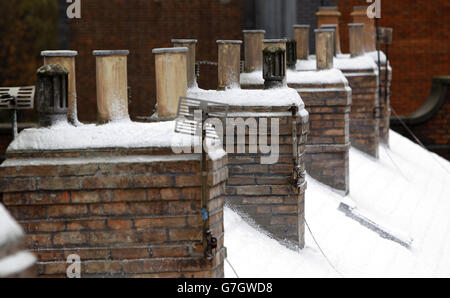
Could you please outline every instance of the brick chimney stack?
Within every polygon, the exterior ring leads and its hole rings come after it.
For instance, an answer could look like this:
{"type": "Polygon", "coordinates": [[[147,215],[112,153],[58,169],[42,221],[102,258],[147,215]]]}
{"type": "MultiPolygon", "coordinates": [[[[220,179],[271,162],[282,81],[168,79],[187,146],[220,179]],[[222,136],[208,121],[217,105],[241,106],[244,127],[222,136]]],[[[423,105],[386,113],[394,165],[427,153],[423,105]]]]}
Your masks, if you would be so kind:
{"type": "Polygon", "coordinates": [[[77,102],[76,81],[75,58],[78,54],[78,51],[60,50],[57,51],[42,51],[41,55],[44,59],[44,65],[54,64],[58,64],[64,67],[69,71],[68,78],[68,113],[67,111],[68,120],[71,124],[78,125],[77,108],[77,102]]]}
{"type": "Polygon", "coordinates": [[[236,87],[240,87],[240,53],[241,49],[242,41],[238,40],[217,40],[218,48],[218,89],[223,90],[227,88],[236,87]]]}
{"type": "Polygon", "coordinates": [[[363,23],[364,25],[365,37],[365,51],[368,52],[376,51],[375,25],[374,19],[370,19],[367,15],[367,7],[365,6],[356,6],[355,5],[354,10],[351,14],[353,18],[353,23],[363,23]]]}
{"type": "Polygon", "coordinates": [[[315,29],[316,43],[316,51],[317,69],[320,70],[330,69],[333,68],[334,50],[333,36],[334,34],[333,30],[325,29],[315,29]]]}
{"type": "Polygon", "coordinates": [[[297,45],[297,59],[301,59],[304,60],[308,59],[309,53],[309,35],[310,25],[300,25],[298,24],[293,26],[294,28],[294,37],[296,41],[297,45]]]}
{"type": "Polygon", "coordinates": [[[177,113],[179,97],[187,95],[187,57],[189,49],[186,47],[175,47],[173,48],[159,48],[152,51],[155,56],[156,85],[157,97],[157,113],[159,118],[175,118],[177,113]]]}
{"type": "Polygon", "coordinates": [[[97,50],[92,52],[96,59],[96,72],[97,94],[98,123],[106,123],[119,120],[129,119],[128,106],[128,92],[127,69],[127,56],[130,52],[127,50],[97,50]]]}
{"type": "Polygon", "coordinates": [[[243,30],[244,40],[244,50],[245,68],[245,72],[250,72],[262,69],[262,58],[263,42],[265,35],[265,30],[243,30]]]}
{"type": "Polygon", "coordinates": [[[349,45],[351,57],[355,57],[363,55],[365,52],[365,48],[364,44],[365,44],[364,24],[362,23],[350,23],[352,24],[348,24],[349,30],[349,45]]]}
{"type": "Polygon", "coordinates": [[[193,39],[172,39],[172,44],[173,42],[174,47],[184,47],[188,48],[187,59],[187,85],[189,88],[197,86],[196,85],[195,67],[196,59],[196,48],[197,40],[193,39]]]}
{"type": "Polygon", "coordinates": [[[336,36],[335,37],[336,49],[336,53],[340,54],[341,52],[340,42],[339,21],[341,14],[339,11],[337,6],[321,6],[316,14],[317,18],[318,25],[317,23],[317,28],[321,28],[326,29],[334,28],[336,36]]]}

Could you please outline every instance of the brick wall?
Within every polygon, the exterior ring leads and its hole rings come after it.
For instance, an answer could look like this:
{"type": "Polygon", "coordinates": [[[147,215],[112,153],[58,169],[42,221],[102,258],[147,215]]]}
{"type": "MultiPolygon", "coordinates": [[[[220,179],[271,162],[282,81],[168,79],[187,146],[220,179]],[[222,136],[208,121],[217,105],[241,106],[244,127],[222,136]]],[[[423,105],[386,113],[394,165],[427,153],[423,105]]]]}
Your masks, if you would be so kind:
{"type": "MultiPolygon", "coordinates": [[[[297,189],[292,186],[289,181],[294,169],[292,142],[292,117],[288,107],[232,107],[230,111],[235,118],[240,117],[245,120],[249,118],[248,114],[259,123],[259,118],[267,118],[267,127],[268,137],[270,141],[272,119],[279,119],[279,160],[274,164],[261,164],[260,160],[262,153],[248,154],[249,136],[249,129],[246,130],[245,148],[247,153],[239,154],[236,146],[234,152],[229,154],[229,178],[226,193],[226,202],[238,212],[249,218],[275,238],[289,245],[293,244],[302,248],[304,247],[304,215],[306,180],[301,178],[301,186],[297,189]],[[273,113],[274,116],[267,117],[266,113],[273,113]]],[[[298,151],[302,171],[305,171],[305,145],[308,128],[308,117],[298,114],[297,118],[298,144],[298,151]]]]}
{"type": "Polygon", "coordinates": [[[38,271],[41,276],[64,277],[67,269],[66,259],[69,254],[78,254],[81,258],[82,277],[108,276],[125,277],[223,277],[223,261],[226,256],[224,245],[223,209],[225,185],[227,177],[227,157],[209,163],[209,206],[211,229],[219,244],[211,260],[204,259],[202,243],[201,190],[200,171],[198,155],[186,159],[148,162],[101,162],[89,160],[94,157],[146,155],[166,156],[171,150],[128,150],[67,152],[25,153],[8,156],[18,158],[24,162],[39,157],[45,159],[41,165],[12,165],[0,167],[0,182],[4,203],[13,216],[19,221],[27,233],[27,247],[38,256],[38,271]],[[58,162],[45,163],[56,157],[60,158],[58,162]],[[70,157],[71,163],[63,162],[70,157]]]}
{"type": "MultiPolygon", "coordinates": [[[[431,85],[431,78],[440,75],[448,75],[450,71],[449,49],[450,29],[450,5],[448,1],[444,0],[429,1],[425,0],[406,0],[402,1],[382,1],[382,13],[379,26],[390,27],[394,28],[393,43],[390,47],[389,56],[393,69],[392,93],[391,104],[398,113],[404,115],[411,113],[420,107],[427,99],[431,85]]],[[[353,22],[350,14],[354,6],[368,5],[364,0],[335,0],[342,14],[341,23],[341,39],[344,52],[348,52],[348,31],[345,24],[353,22]]]]}
{"type": "Polygon", "coordinates": [[[352,90],[352,104],[350,116],[350,138],[352,146],[378,159],[380,136],[379,130],[380,122],[379,107],[378,86],[378,78],[377,73],[372,69],[362,70],[342,70],[347,79],[352,90]]]}
{"type": "Polygon", "coordinates": [[[347,83],[337,84],[327,84],[313,85],[299,84],[289,84],[290,87],[297,89],[305,104],[306,109],[310,115],[310,128],[308,136],[306,160],[306,169],[311,176],[319,181],[340,191],[344,194],[348,194],[350,189],[349,172],[349,161],[350,133],[349,129],[352,98],[352,93],[347,83]]]}
{"type": "MultiPolygon", "coordinates": [[[[132,101],[129,107],[132,118],[151,115],[156,101],[155,91],[154,57],[151,53],[152,48],[172,47],[171,38],[191,38],[198,39],[197,50],[197,60],[217,61],[217,48],[216,39],[242,39],[241,32],[242,14],[241,9],[242,1],[238,0],[225,1],[189,0],[167,0],[163,1],[147,0],[98,0],[94,1],[84,1],[82,9],[82,19],[69,21],[70,36],[68,44],[69,48],[80,51],[77,60],[77,84],[79,120],[84,121],[96,121],[95,61],[91,51],[97,49],[130,49],[128,60],[128,78],[132,96],[132,101]]],[[[217,69],[205,65],[202,69],[198,84],[205,89],[215,89],[217,85],[217,69]]]]}

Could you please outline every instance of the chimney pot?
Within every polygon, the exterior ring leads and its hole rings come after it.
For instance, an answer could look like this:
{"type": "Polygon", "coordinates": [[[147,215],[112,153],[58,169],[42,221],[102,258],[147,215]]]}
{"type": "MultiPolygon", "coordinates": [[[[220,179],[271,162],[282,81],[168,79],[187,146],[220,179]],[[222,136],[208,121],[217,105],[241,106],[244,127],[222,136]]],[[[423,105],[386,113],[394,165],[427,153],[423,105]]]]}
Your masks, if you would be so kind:
{"type": "Polygon", "coordinates": [[[98,123],[107,123],[113,121],[121,120],[129,118],[128,109],[128,92],[127,69],[127,56],[130,52],[127,50],[94,50],[93,54],[96,58],[96,70],[97,92],[98,123]]]}
{"type": "Polygon", "coordinates": [[[262,53],[263,45],[262,41],[264,40],[265,30],[243,30],[244,40],[244,59],[245,63],[244,70],[246,72],[251,72],[257,70],[262,70],[262,53]]]}
{"type": "Polygon", "coordinates": [[[264,48],[266,48],[272,46],[276,46],[281,48],[285,51],[284,56],[285,61],[284,62],[284,67],[285,71],[287,67],[286,47],[287,39],[283,38],[281,39],[265,39],[263,40],[263,44],[264,48]]]}
{"type": "Polygon", "coordinates": [[[217,40],[218,48],[218,89],[223,90],[227,88],[236,87],[240,86],[240,64],[241,66],[240,57],[240,53],[241,49],[242,41],[238,40],[217,40]]]}
{"type": "Polygon", "coordinates": [[[198,41],[195,39],[172,39],[172,44],[173,42],[174,47],[184,47],[188,48],[187,59],[187,84],[189,88],[197,86],[196,81],[196,73],[195,69],[196,57],[196,45],[198,41]]]}
{"type": "Polygon", "coordinates": [[[287,39],[286,46],[286,52],[287,68],[296,70],[295,69],[296,67],[297,57],[297,45],[295,39],[287,39]]]}
{"type": "Polygon", "coordinates": [[[339,35],[339,28],[337,24],[325,24],[321,26],[321,29],[328,29],[333,31],[334,55],[335,57],[337,54],[341,54],[340,40],[339,35]]]}
{"type": "Polygon", "coordinates": [[[353,11],[351,15],[353,18],[353,23],[363,23],[364,25],[365,37],[365,51],[367,52],[371,52],[376,50],[375,25],[374,20],[375,19],[370,19],[367,15],[367,6],[354,6],[353,11]]]}
{"type": "Polygon", "coordinates": [[[67,121],[68,101],[68,80],[69,70],[58,64],[50,64],[40,67],[37,71],[37,100],[40,126],[44,127],[51,126],[60,121],[67,121]]]}
{"type": "Polygon", "coordinates": [[[68,78],[68,112],[67,116],[70,123],[75,125],[78,124],[77,109],[77,100],[76,83],[75,58],[78,54],[78,51],[64,50],[47,51],[42,51],[41,55],[44,59],[44,65],[53,64],[59,64],[68,69],[69,73],[68,78]]]}
{"type": "Polygon", "coordinates": [[[317,18],[317,27],[320,28],[328,29],[332,28],[335,29],[335,35],[336,51],[337,55],[341,53],[340,40],[339,23],[339,19],[341,15],[339,11],[337,6],[321,6],[316,14],[317,18]]]}
{"type": "Polygon", "coordinates": [[[304,25],[298,24],[293,26],[294,28],[294,37],[296,41],[297,49],[296,48],[297,55],[297,59],[301,59],[305,60],[308,59],[309,53],[309,39],[310,25],[304,25]]]}
{"type": "Polygon", "coordinates": [[[263,68],[264,88],[267,89],[279,87],[283,86],[285,81],[286,73],[285,63],[286,59],[285,58],[286,51],[284,48],[274,45],[270,45],[272,46],[265,47],[263,51],[263,68]]]}
{"type": "Polygon", "coordinates": [[[327,29],[315,29],[316,41],[316,55],[317,69],[320,70],[329,69],[333,68],[333,60],[334,56],[333,54],[334,46],[333,37],[334,31],[327,29]]]}
{"type": "Polygon", "coordinates": [[[348,24],[349,30],[349,45],[351,57],[355,57],[363,55],[365,53],[364,42],[365,44],[364,29],[364,24],[362,23],[350,23],[352,24],[348,24]]]}
{"type": "Polygon", "coordinates": [[[175,47],[171,48],[161,48],[153,49],[152,52],[155,56],[156,83],[157,99],[157,113],[159,118],[175,118],[177,113],[179,98],[187,95],[187,56],[189,49],[186,47],[175,47]]]}

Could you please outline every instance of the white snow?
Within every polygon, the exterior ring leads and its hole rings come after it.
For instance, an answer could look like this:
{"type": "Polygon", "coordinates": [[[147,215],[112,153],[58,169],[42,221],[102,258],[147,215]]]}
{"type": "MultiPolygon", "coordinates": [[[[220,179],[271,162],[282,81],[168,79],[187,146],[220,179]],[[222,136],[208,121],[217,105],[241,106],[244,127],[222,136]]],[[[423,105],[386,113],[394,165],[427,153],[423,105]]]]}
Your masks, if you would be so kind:
{"type": "Polygon", "coordinates": [[[213,101],[234,106],[289,106],[295,104],[301,109],[304,109],[304,104],[296,90],[291,88],[282,87],[266,90],[248,90],[237,88],[231,88],[223,91],[211,90],[205,90],[197,88],[192,88],[188,90],[188,96],[200,99],[213,101]]]}
{"type": "Polygon", "coordinates": [[[15,254],[0,260],[0,278],[5,277],[11,276],[19,273],[31,267],[36,261],[36,257],[31,253],[26,251],[22,251],[15,254]]]}
{"type": "MultiPolygon", "coordinates": [[[[287,83],[290,84],[300,83],[305,84],[330,84],[349,83],[345,77],[340,70],[336,69],[329,69],[331,70],[313,71],[297,71],[287,70],[286,77],[287,83]]],[[[262,71],[254,71],[249,73],[242,73],[241,76],[240,83],[243,85],[264,85],[264,80],[262,76],[262,71]]],[[[313,69],[315,70],[315,66],[313,69]]]]}
{"type": "Polygon", "coordinates": [[[5,247],[11,243],[15,243],[21,239],[24,235],[23,231],[19,224],[13,219],[9,213],[1,203],[0,205],[0,248],[5,247]]]}
{"type": "MultiPolygon", "coordinates": [[[[371,55],[364,55],[357,57],[351,58],[350,55],[339,55],[334,58],[334,68],[342,70],[360,70],[373,69],[377,69],[377,65],[371,55]]],[[[308,60],[297,60],[296,69],[298,71],[307,71],[316,70],[317,68],[315,56],[310,56],[308,60]]]]}
{"type": "Polygon", "coordinates": [[[297,83],[314,85],[315,84],[343,84],[347,85],[348,82],[343,73],[338,69],[328,69],[330,70],[312,71],[296,71],[288,70],[286,77],[288,84],[293,84],[297,83]]]}
{"type": "MultiPolygon", "coordinates": [[[[343,198],[329,188],[309,177],[306,195],[306,219],[319,244],[332,263],[344,277],[450,277],[450,163],[436,155],[425,150],[391,130],[391,140],[390,149],[380,147],[380,160],[376,160],[352,148],[350,152],[350,196],[343,198]],[[350,202],[358,211],[371,220],[405,237],[413,239],[412,247],[408,249],[393,241],[381,238],[378,234],[346,216],[338,208],[341,201],[350,202]]],[[[228,252],[228,258],[240,277],[339,277],[321,254],[306,228],[306,248],[298,252],[288,249],[244,221],[237,213],[225,208],[225,242],[228,252]]],[[[225,264],[226,277],[236,277],[229,265],[225,264]]]]}
{"type": "MultiPolygon", "coordinates": [[[[137,148],[160,147],[185,147],[197,144],[200,139],[174,132],[175,125],[175,121],[160,122],[152,123],[143,123],[133,122],[128,119],[101,125],[92,124],[88,125],[73,126],[65,122],[61,122],[56,125],[49,128],[32,128],[24,130],[8,147],[8,152],[28,150],[71,150],[109,148],[137,148]]],[[[221,158],[226,153],[221,149],[209,152],[210,157],[221,158]]],[[[211,141],[207,143],[211,146],[211,141]]]]}

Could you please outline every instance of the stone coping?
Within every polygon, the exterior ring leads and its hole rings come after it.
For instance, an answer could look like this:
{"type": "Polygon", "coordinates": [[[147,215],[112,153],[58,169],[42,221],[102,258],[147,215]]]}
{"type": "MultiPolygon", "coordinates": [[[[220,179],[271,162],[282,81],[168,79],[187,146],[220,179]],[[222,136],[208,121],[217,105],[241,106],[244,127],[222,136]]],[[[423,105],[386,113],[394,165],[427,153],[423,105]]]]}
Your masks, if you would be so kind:
{"type": "Polygon", "coordinates": [[[254,29],[250,30],[245,30],[241,31],[244,33],[248,33],[252,34],[253,32],[253,34],[258,33],[264,33],[265,35],[266,31],[265,30],[259,29],[254,29]]]}
{"type": "Polygon", "coordinates": [[[78,55],[78,53],[77,51],[67,50],[44,50],[46,51],[41,51],[41,56],[46,57],[74,57],[78,55]]]}
{"type": "Polygon", "coordinates": [[[172,53],[187,53],[189,49],[186,47],[174,47],[172,48],[157,48],[152,50],[152,53],[155,54],[172,53]]]}
{"type": "Polygon", "coordinates": [[[180,43],[189,44],[193,43],[191,44],[195,44],[199,41],[195,39],[172,39],[171,42],[174,43],[180,43]]]}
{"type": "Polygon", "coordinates": [[[129,50],[94,50],[93,53],[94,56],[125,56],[129,55],[129,50]]]}
{"type": "Polygon", "coordinates": [[[216,43],[219,44],[241,44],[244,43],[240,40],[217,40],[216,43]]]}

